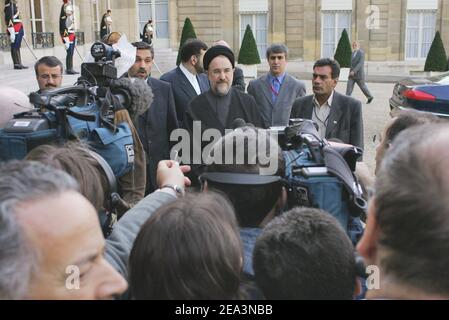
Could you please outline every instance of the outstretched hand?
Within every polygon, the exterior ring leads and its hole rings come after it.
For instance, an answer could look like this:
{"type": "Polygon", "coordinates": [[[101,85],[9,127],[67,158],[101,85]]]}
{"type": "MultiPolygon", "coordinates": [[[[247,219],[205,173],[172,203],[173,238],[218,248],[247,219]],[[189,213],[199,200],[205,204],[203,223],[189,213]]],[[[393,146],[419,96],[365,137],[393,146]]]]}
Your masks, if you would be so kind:
{"type": "Polygon", "coordinates": [[[157,183],[159,187],[170,184],[175,185],[186,187],[191,185],[191,181],[186,177],[183,175],[191,170],[190,166],[180,166],[178,162],[169,160],[159,162],[158,166],[157,175],[157,183]]]}

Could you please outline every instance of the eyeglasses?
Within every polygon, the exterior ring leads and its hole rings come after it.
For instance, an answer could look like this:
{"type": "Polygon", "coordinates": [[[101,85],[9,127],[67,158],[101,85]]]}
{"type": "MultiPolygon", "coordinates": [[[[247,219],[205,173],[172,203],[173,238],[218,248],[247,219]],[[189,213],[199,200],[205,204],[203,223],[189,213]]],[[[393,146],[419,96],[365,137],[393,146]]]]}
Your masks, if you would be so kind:
{"type": "Polygon", "coordinates": [[[45,75],[40,75],[39,77],[44,80],[50,80],[50,78],[57,80],[58,79],[62,77],[62,75],[53,74],[55,75],[43,74],[45,75]]]}

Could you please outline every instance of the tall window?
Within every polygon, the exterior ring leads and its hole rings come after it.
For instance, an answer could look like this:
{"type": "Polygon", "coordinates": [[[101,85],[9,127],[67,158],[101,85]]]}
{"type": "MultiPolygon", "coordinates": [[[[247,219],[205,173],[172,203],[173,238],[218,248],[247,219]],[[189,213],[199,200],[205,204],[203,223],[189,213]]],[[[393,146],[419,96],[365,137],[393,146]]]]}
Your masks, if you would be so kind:
{"type": "Polygon", "coordinates": [[[38,33],[45,32],[44,14],[43,7],[43,0],[30,0],[31,23],[33,33],[38,33]]]}
{"type": "Polygon", "coordinates": [[[143,28],[147,22],[151,19],[153,20],[153,26],[155,30],[155,38],[162,39],[169,39],[169,27],[168,23],[169,19],[168,14],[168,0],[139,0],[139,14],[140,32],[142,32],[143,28]]]}
{"type": "Polygon", "coordinates": [[[406,59],[425,59],[428,53],[435,34],[436,18],[436,12],[431,10],[423,10],[421,11],[408,11],[407,14],[406,48],[406,59]]]}
{"type": "Polygon", "coordinates": [[[254,35],[256,42],[259,54],[262,60],[265,57],[268,44],[268,18],[266,13],[259,14],[240,14],[240,45],[241,45],[247,25],[250,25],[254,35]]]}
{"type": "Polygon", "coordinates": [[[339,40],[344,29],[346,29],[348,33],[349,37],[351,37],[351,11],[323,11],[322,16],[322,49],[321,56],[327,58],[333,58],[339,40]]]}
{"type": "Polygon", "coordinates": [[[93,22],[93,28],[95,36],[98,32],[99,34],[100,26],[100,19],[99,4],[99,0],[93,0],[92,3],[93,22]]]}

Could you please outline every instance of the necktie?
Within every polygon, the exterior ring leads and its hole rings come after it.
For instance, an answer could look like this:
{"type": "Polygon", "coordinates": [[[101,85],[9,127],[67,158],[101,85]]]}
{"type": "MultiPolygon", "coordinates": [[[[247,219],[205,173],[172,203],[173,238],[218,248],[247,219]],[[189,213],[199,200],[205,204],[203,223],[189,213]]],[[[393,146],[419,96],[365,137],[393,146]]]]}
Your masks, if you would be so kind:
{"type": "Polygon", "coordinates": [[[276,77],[275,76],[272,80],[271,90],[272,92],[272,99],[273,103],[275,103],[277,98],[279,95],[281,84],[278,78],[276,77]]]}

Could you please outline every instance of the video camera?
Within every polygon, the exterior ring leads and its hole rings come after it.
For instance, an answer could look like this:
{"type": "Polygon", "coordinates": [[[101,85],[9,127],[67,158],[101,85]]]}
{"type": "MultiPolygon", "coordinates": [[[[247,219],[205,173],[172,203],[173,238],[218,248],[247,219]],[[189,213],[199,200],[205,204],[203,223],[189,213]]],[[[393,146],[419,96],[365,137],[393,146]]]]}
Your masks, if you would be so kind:
{"type": "Polygon", "coordinates": [[[214,172],[204,172],[199,179],[203,183],[207,181],[218,184],[249,186],[259,186],[281,183],[288,191],[288,209],[300,206],[319,208],[328,212],[336,218],[351,238],[355,244],[363,231],[359,220],[356,220],[367,210],[367,204],[362,195],[362,190],[354,173],[356,168],[356,162],[363,152],[360,148],[347,145],[334,145],[320,138],[316,125],[313,121],[301,119],[291,119],[288,127],[274,127],[269,130],[272,137],[276,138],[282,150],[285,163],[285,172],[284,177],[249,174],[214,172]]]}
{"type": "Polygon", "coordinates": [[[81,64],[81,75],[76,85],[64,88],[60,88],[39,93],[30,93],[30,101],[35,107],[33,111],[16,114],[0,132],[0,161],[6,161],[14,159],[23,159],[33,149],[44,144],[62,144],[69,140],[80,140],[85,142],[98,157],[106,161],[98,161],[110,183],[110,190],[115,190],[116,180],[134,169],[134,142],[131,129],[127,122],[121,122],[115,125],[115,115],[118,111],[127,110],[131,116],[141,112],[150,105],[147,95],[151,97],[151,92],[146,83],[133,82],[129,79],[118,79],[114,60],[120,57],[120,52],[105,44],[97,42],[92,45],[91,52],[96,62],[81,64]]]}

